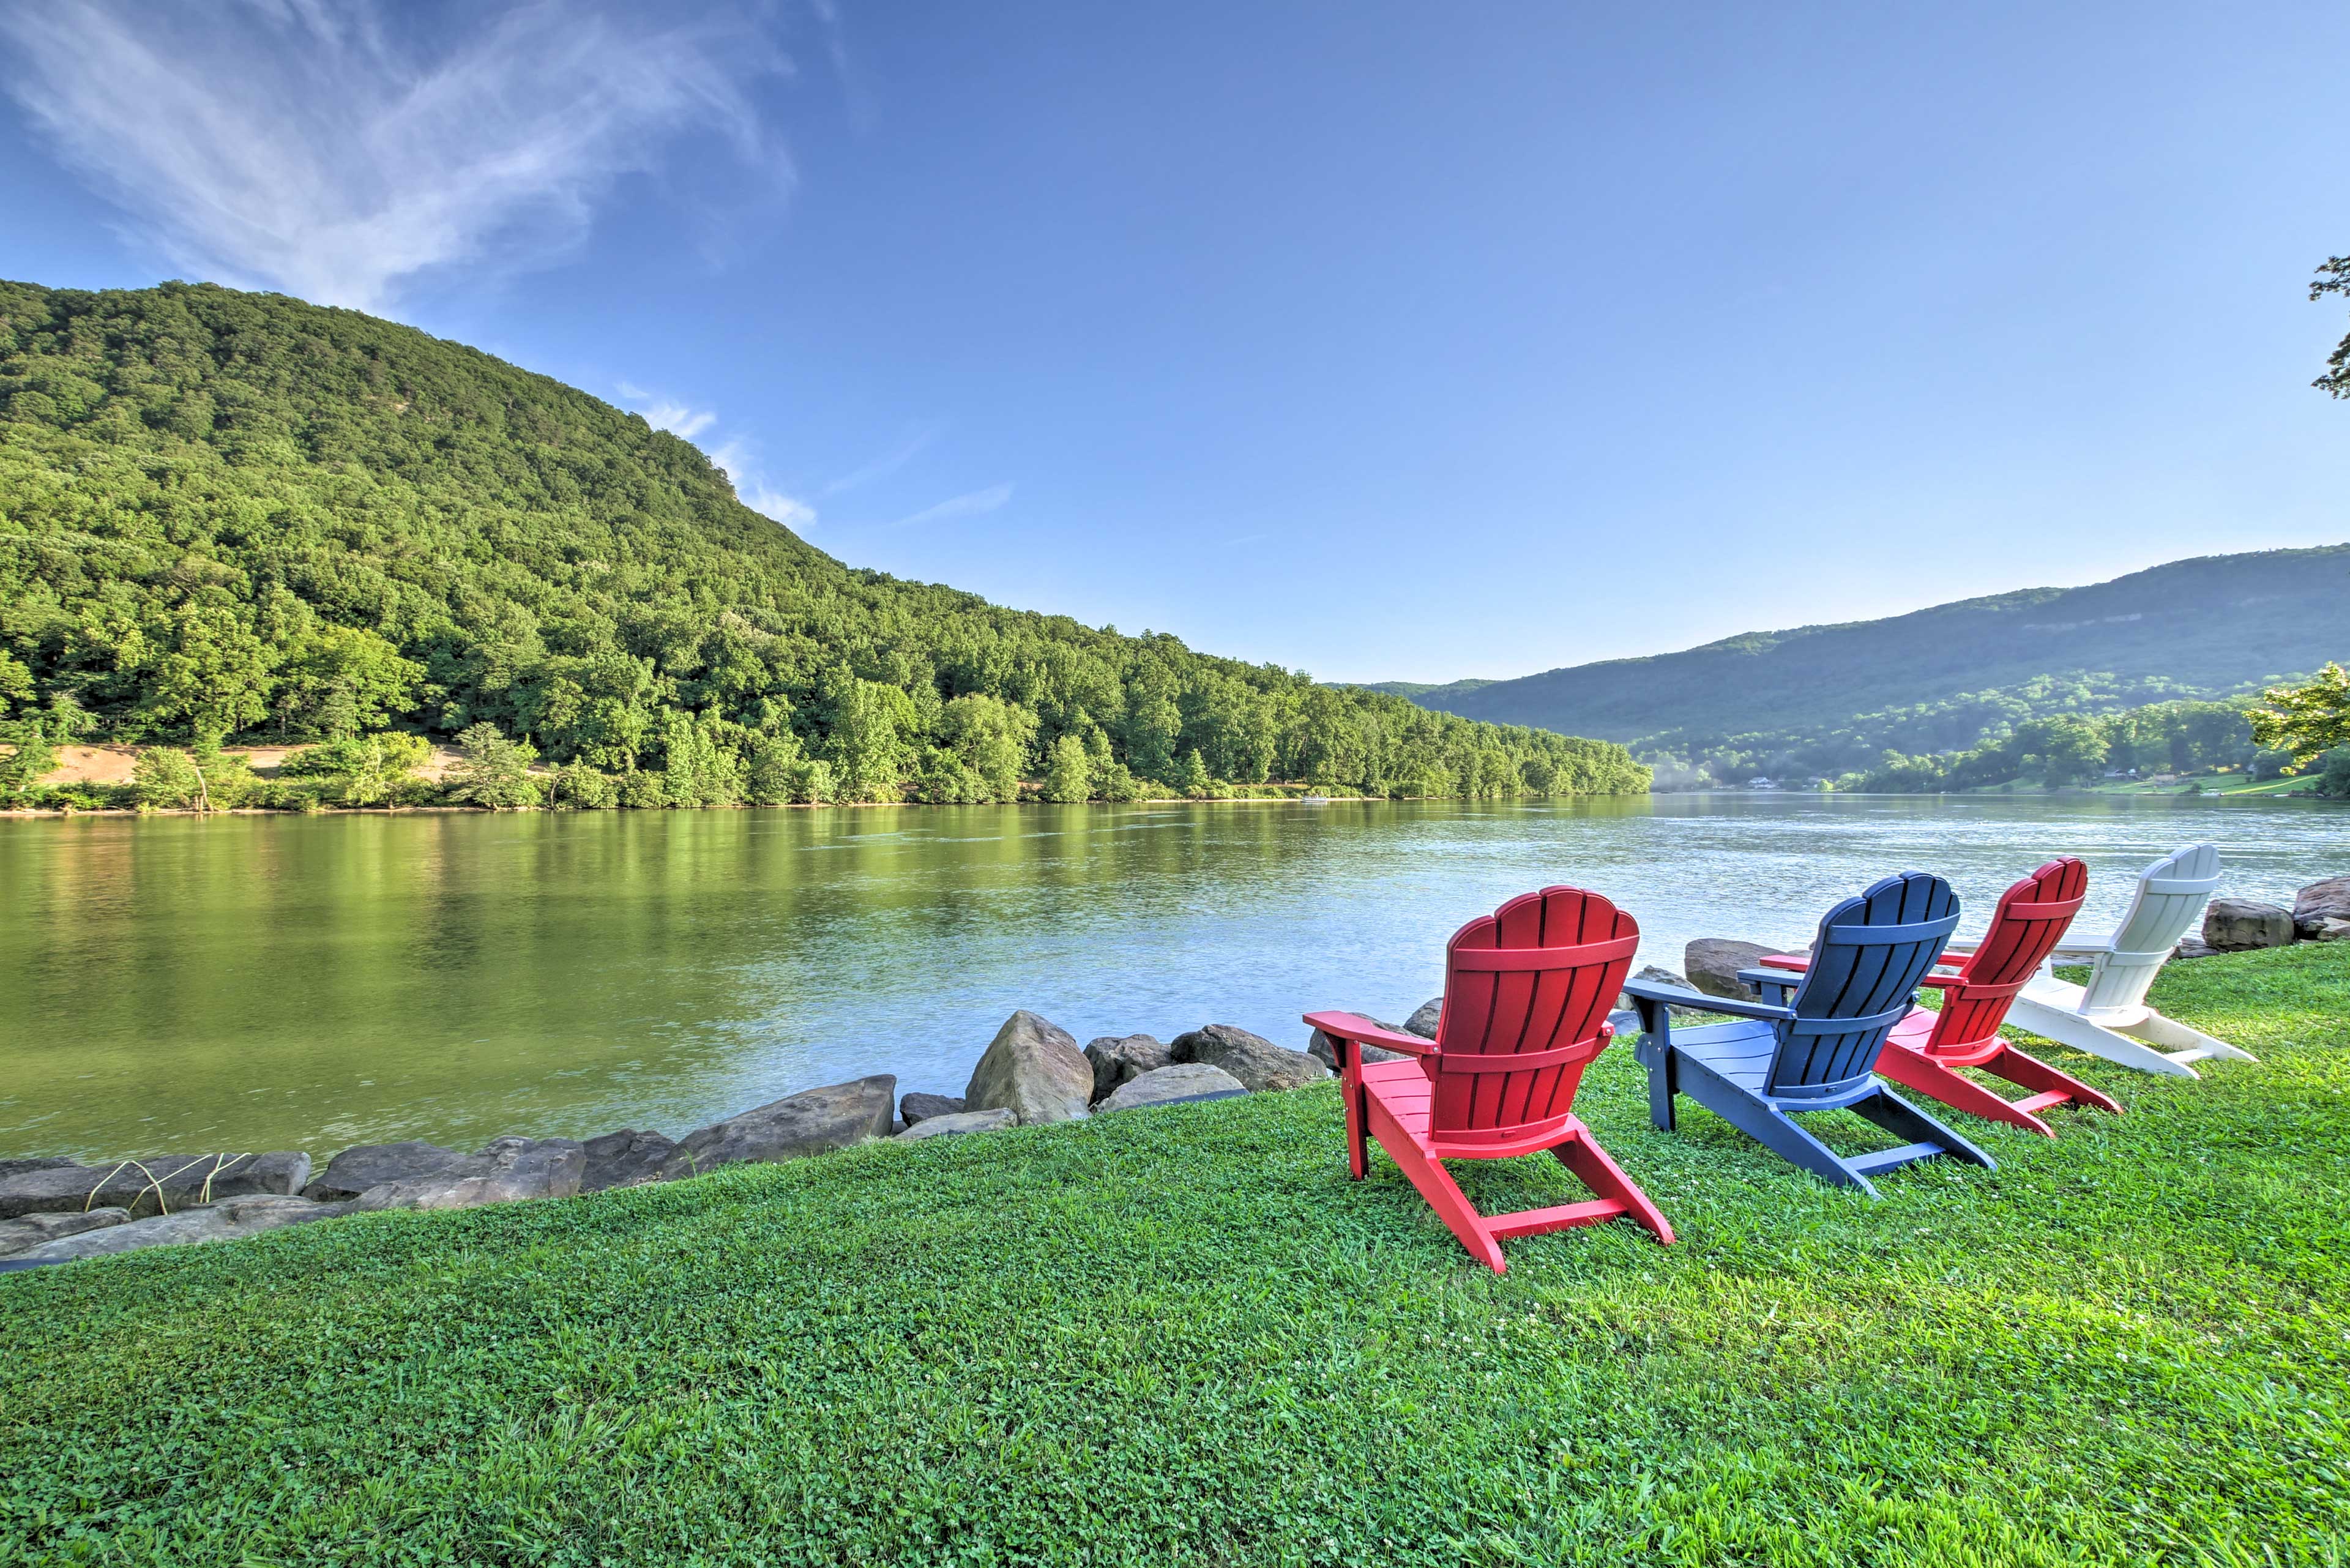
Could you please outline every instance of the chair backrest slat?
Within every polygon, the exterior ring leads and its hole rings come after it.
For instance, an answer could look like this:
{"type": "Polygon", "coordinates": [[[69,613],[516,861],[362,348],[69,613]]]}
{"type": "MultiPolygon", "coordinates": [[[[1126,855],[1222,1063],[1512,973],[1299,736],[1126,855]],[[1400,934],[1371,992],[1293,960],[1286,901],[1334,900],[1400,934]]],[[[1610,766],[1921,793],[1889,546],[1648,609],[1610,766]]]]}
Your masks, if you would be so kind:
{"type": "Polygon", "coordinates": [[[1431,1131],[1493,1131],[1546,1121],[1567,1114],[1587,1062],[1606,1041],[1606,1020],[1628,974],[1639,937],[1637,922],[1601,895],[1569,887],[1552,887],[1509,900],[1494,915],[1470,921],[1449,943],[1447,981],[1433,1056],[1422,1060],[1432,1084],[1431,1131]],[[1493,1057],[1533,1058],[1530,1065],[1497,1066],[1493,1057]]]}
{"type": "Polygon", "coordinates": [[[1832,909],[1821,922],[1810,965],[1792,1002],[1795,1021],[1779,1027],[1779,1042],[1767,1083],[1768,1093],[1801,1097],[1835,1092],[1866,1080],[1890,1029],[1904,1015],[1920,981],[1939,957],[1959,918],[1959,900],[1946,880],[1929,873],[1908,872],[1883,879],[1832,909]]]}
{"type": "Polygon", "coordinates": [[[2126,1009],[2141,1004],[2157,972],[2187,931],[2199,921],[2220,876],[2220,855],[2215,846],[2207,843],[2186,846],[2149,866],[2143,873],[2128,910],[2116,927],[2110,949],[2095,960],[2081,1006],[2085,1012],[2126,1009]]]}
{"type": "Polygon", "coordinates": [[[2033,976],[2064,935],[2086,898],[2087,869],[2084,861],[2067,857],[2048,862],[2004,891],[1983,939],[1960,968],[1962,984],[1943,990],[1941,1007],[1925,1046],[1929,1051],[1958,1048],[1981,1043],[1998,1033],[2015,994],[2033,976]]]}

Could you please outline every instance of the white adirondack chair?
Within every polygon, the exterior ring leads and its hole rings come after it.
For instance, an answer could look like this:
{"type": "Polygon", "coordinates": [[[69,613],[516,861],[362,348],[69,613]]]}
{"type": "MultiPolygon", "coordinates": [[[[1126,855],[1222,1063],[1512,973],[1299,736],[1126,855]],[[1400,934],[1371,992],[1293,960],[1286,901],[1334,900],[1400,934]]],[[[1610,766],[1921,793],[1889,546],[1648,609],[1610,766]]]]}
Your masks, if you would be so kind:
{"type": "Polygon", "coordinates": [[[2196,927],[2219,878],[2220,857],[2215,846],[2199,843],[2181,848],[2149,866],[2141,876],[2134,899],[2111,938],[2070,936],[2054,949],[2043,969],[2015,998],[2007,1021],[2021,1029],[2141,1071],[2197,1078],[2191,1062],[2212,1058],[2255,1062],[2251,1054],[2161,1015],[2145,1002],[2146,993],[2183,935],[2196,927]],[[2093,969],[2086,986],[2059,980],[2051,972],[2056,965],[2085,963],[2093,969]]]}

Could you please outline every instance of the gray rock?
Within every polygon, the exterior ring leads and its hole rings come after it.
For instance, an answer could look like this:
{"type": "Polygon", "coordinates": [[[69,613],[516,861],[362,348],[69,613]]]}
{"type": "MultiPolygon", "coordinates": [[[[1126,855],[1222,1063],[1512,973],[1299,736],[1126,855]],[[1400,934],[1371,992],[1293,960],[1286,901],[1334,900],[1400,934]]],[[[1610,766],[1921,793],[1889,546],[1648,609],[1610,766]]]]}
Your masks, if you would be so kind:
{"type": "Polygon", "coordinates": [[[1093,1068],[1092,1099],[1097,1103],[1136,1076],[1171,1064],[1170,1048],[1150,1034],[1140,1033],[1121,1037],[1098,1037],[1087,1044],[1083,1052],[1093,1068]]]}
{"type": "Polygon", "coordinates": [[[1404,1023],[1400,1032],[1412,1033],[1431,1040],[1436,1039],[1441,1012],[1443,998],[1440,996],[1422,1003],[1404,1023]]]}
{"type": "Polygon", "coordinates": [[[1011,1109],[999,1107],[984,1110],[956,1112],[930,1116],[908,1125],[904,1130],[894,1135],[898,1141],[916,1141],[931,1137],[998,1130],[1018,1125],[1018,1118],[1011,1109]]]}
{"type": "Polygon", "coordinates": [[[2324,916],[2307,927],[2303,934],[2308,940],[2324,942],[2350,940],[2350,919],[2324,916]]]}
{"type": "Polygon", "coordinates": [[[54,1262],[111,1254],[160,1245],[232,1240],[348,1212],[353,1206],[347,1203],[322,1204],[301,1197],[275,1194],[257,1194],[226,1199],[214,1204],[98,1229],[46,1242],[18,1254],[18,1262],[54,1262]]]}
{"type": "Polygon", "coordinates": [[[0,1179],[33,1171],[59,1168],[75,1168],[78,1162],[64,1157],[37,1157],[0,1159],[0,1179]]]}
{"type": "Polygon", "coordinates": [[[2340,940],[2316,935],[2322,922],[2328,919],[2350,920],[2350,875],[2325,879],[2302,888],[2296,894],[2293,912],[2294,923],[2301,935],[2313,940],[2340,940]]]}
{"type": "MultiPolygon", "coordinates": [[[[1335,1075],[1340,1070],[1336,1041],[1317,1027],[1312,1033],[1307,1053],[1335,1075]]],[[[1367,1064],[1402,1059],[1409,1054],[1369,1044],[1359,1045],[1363,1060],[1367,1064]]],[[[1397,1033],[1418,1033],[1378,1019],[1370,1019],[1380,1027],[1397,1033]]]]}
{"type": "Polygon", "coordinates": [[[2192,959],[2217,955],[2221,950],[2212,947],[2199,934],[2190,934],[2181,939],[2174,950],[2173,956],[2178,959],[2192,959]]]}
{"type": "Polygon", "coordinates": [[[2219,951],[2237,951],[2288,945],[2295,940],[2295,921],[2292,912],[2282,907],[2250,899],[2222,897],[2209,901],[2201,929],[2204,942],[2219,951]]]}
{"type": "Polygon", "coordinates": [[[1763,955],[1785,950],[1744,941],[1716,938],[1700,938],[1688,943],[1685,951],[1685,970],[1691,988],[1705,993],[1729,999],[1757,1000],[1757,990],[1735,978],[1739,970],[1756,967],[1763,955]]]}
{"type": "Polygon", "coordinates": [[[675,1179],[733,1163],[785,1161],[815,1155],[889,1135],[897,1081],[892,1075],[877,1075],[847,1083],[803,1091],[687,1134],[663,1164],[663,1179],[675,1179]]]}
{"type": "Polygon", "coordinates": [[[661,1167],[678,1145],[659,1131],[625,1129],[587,1140],[582,1146],[585,1163],[577,1191],[590,1193],[660,1180],[661,1167]]]}
{"type": "MultiPolygon", "coordinates": [[[[1691,988],[1690,982],[1686,977],[1660,966],[1646,965],[1634,975],[1634,979],[1688,990],[1691,988]]],[[[1695,1008],[1676,1006],[1669,1009],[1675,1023],[1705,1016],[1701,1011],[1695,1008]]],[[[1627,992],[1618,993],[1617,1012],[1632,1012],[1635,1015],[1632,1030],[1638,1030],[1636,1002],[1627,992]]]]}
{"type": "Polygon", "coordinates": [[[336,1154],[317,1178],[303,1189],[303,1196],[317,1201],[343,1201],[383,1184],[425,1178],[459,1163],[468,1158],[459,1151],[413,1139],[393,1143],[355,1146],[336,1154]]]}
{"type": "Polygon", "coordinates": [[[1024,1126],[1085,1117],[1091,1103],[1095,1068],[1069,1033],[1037,1015],[1022,1009],[1008,1017],[976,1065],[964,1095],[967,1109],[1011,1108],[1024,1126]]]}
{"type": "Polygon", "coordinates": [[[907,1127],[910,1127],[928,1118],[962,1113],[968,1109],[962,1097],[915,1092],[902,1096],[899,1104],[899,1114],[907,1127]]]}
{"type": "Polygon", "coordinates": [[[508,1201],[575,1196],[580,1189],[587,1160],[584,1145],[573,1140],[508,1137],[492,1140],[481,1153],[428,1175],[384,1183],[362,1192],[351,1206],[357,1211],[465,1209],[508,1201]]]}
{"type": "Polygon", "coordinates": [[[1330,1069],[1308,1053],[1285,1049],[1235,1025],[1211,1023],[1180,1035],[1171,1043],[1176,1064],[1197,1063],[1221,1067],[1253,1092],[1290,1089],[1330,1078],[1330,1069]]]}
{"type": "Polygon", "coordinates": [[[56,1240],[123,1223],[130,1219],[128,1210],[109,1207],[82,1211],[36,1213],[0,1222],[0,1257],[10,1256],[56,1240]]]}
{"type": "Polygon", "coordinates": [[[1214,1095],[1235,1095],[1248,1092],[1248,1085],[1221,1067],[1196,1062],[1175,1064],[1148,1072],[1128,1081],[1097,1107],[1097,1115],[1214,1095]]]}
{"type": "Polygon", "coordinates": [[[72,1165],[44,1168],[0,1179],[0,1220],[34,1212],[74,1210],[98,1207],[122,1207],[138,1217],[238,1196],[294,1193],[309,1177],[308,1155],[296,1151],[251,1155],[153,1156],[83,1167],[72,1165]]]}

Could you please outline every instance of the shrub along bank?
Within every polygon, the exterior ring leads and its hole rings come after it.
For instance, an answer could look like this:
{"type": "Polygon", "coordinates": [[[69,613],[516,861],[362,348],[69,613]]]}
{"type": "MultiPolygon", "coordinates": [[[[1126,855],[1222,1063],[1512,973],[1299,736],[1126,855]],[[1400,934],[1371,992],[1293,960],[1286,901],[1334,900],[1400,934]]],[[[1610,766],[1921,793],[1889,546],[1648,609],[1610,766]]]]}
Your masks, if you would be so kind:
{"type": "MultiPolygon", "coordinates": [[[[1700,1111],[1669,1136],[1648,1127],[1639,1074],[1620,1047],[1598,1062],[1577,1106],[1680,1231],[1670,1249],[1622,1224],[1514,1242],[1505,1278],[1471,1263],[1384,1160],[1364,1184],[1345,1179],[1336,1090],[1322,1087],[730,1169],[693,1181],[457,1213],[367,1215],[222,1246],[164,1250],[0,1278],[0,1558],[41,1562],[1362,1563],[2334,1563],[2350,1521],[2350,944],[2307,944],[2167,968],[2157,1003],[2262,1055],[2189,1083],[2056,1056],[2126,1102],[2126,1116],[2068,1113],[2056,1140],[1970,1122],[1999,1172],[1929,1162],[1890,1179],[1882,1204],[1812,1182],[1700,1111]]],[[[1562,1200],[1566,1179],[1540,1158],[1462,1168],[1470,1196],[1491,1210],[1562,1200]]]]}

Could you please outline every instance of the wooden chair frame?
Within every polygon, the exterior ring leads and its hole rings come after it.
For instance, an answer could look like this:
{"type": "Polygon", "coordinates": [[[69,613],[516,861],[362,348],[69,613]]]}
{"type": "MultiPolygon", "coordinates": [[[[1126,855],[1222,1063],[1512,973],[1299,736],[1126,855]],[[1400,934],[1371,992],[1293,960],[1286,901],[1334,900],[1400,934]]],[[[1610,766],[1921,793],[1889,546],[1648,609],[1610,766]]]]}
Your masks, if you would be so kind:
{"type": "Polygon", "coordinates": [[[1669,1244],[1674,1234],[1661,1212],[1612,1159],[1570,1107],[1583,1073],[1615,1034],[1606,1017],[1627,977],[1638,939],[1638,924],[1599,894],[1553,886],[1512,900],[1459,930],[1449,944],[1445,1001],[1434,1041],[1390,1031],[1356,1014],[1326,1011],[1304,1017],[1336,1043],[1345,1106],[1349,1176],[1367,1177],[1369,1144],[1376,1140],[1467,1250],[1499,1275],[1508,1270],[1500,1241],[1627,1217],[1669,1244]],[[1443,1160],[1507,1158],[1547,1150],[1595,1194],[1589,1200],[1497,1216],[1482,1215],[1444,1168],[1443,1160]],[[1365,1064],[1364,1044],[1403,1053],[1407,1060],[1365,1064]]]}

